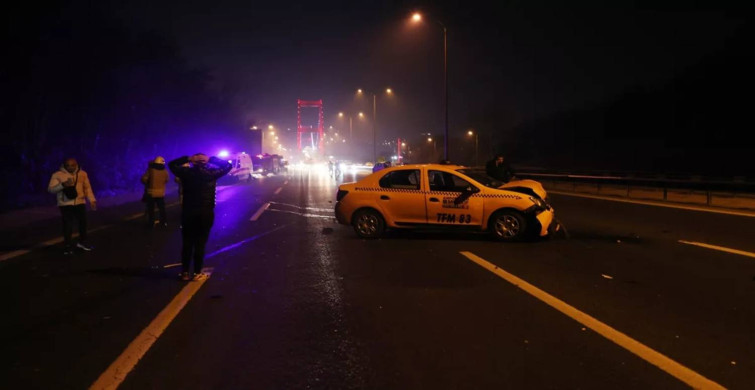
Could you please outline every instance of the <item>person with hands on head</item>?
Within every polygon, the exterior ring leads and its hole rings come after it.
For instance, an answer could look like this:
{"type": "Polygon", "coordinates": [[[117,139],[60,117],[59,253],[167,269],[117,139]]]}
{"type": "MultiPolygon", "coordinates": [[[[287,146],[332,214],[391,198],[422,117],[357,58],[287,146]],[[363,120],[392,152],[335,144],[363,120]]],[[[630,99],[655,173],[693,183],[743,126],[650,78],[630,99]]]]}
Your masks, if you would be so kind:
{"type": "Polygon", "coordinates": [[[191,156],[184,156],[171,161],[168,165],[170,170],[181,182],[183,195],[181,223],[182,227],[182,267],[181,280],[202,280],[208,276],[202,272],[206,244],[214,221],[214,215],[216,188],[216,183],[219,178],[225,175],[232,169],[232,165],[227,161],[214,156],[209,157],[202,153],[198,153],[191,156]],[[193,277],[189,274],[193,259],[193,277]]]}
{"type": "Polygon", "coordinates": [[[48,187],[48,192],[56,194],[57,204],[61,212],[63,229],[64,245],[64,255],[72,255],[75,249],[85,251],[91,251],[93,247],[86,245],[87,235],[86,204],[88,199],[91,210],[97,210],[97,202],[90,183],[87,173],[80,168],[75,158],[67,158],[59,170],[52,174],[48,187]],[[77,222],[79,232],[78,243],[74,246],[72,241],[73,227],[77,222]]]}

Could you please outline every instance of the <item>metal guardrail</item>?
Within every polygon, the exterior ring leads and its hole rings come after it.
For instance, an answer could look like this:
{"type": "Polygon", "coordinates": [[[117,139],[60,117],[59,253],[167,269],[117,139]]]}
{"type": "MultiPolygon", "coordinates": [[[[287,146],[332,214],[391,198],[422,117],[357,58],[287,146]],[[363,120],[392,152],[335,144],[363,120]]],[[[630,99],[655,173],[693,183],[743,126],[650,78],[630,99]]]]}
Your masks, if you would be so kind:
{"type": "Polygon", "coordinates": [[[696,204],[717,207],[755,210],[755,181],[750,181],[742,177],[729,179],[711,178],[706,178],[699,176],[642,176],[630,173],[623,174],[609,173],[597,174],[538,172],[529,172],[521,169],[516,171],[517,177],[528,178],[542,182],[544,186],[550,190],[601,195],[659,201],[696,204]]]}

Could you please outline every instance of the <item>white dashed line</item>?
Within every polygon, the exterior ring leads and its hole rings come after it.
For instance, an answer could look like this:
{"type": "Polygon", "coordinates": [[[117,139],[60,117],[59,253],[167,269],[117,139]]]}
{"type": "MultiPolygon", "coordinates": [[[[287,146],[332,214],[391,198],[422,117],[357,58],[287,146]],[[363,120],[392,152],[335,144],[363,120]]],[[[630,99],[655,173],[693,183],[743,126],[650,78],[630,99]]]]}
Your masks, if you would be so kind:
{"type": "Polygon", "coordinates": [[[250,221],[256,221],[269,206],[270,206],[270,202],[268,202],[264,204],[251,216],[250,221]]]}

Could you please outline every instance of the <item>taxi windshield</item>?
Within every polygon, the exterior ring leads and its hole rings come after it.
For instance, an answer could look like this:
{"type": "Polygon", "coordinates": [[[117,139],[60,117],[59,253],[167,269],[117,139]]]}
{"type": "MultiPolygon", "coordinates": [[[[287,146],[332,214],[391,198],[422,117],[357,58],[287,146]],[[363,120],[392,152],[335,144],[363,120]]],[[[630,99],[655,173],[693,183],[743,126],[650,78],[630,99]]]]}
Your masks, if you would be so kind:
{"type": "Polygon", "coordinates": [[[498,188],[506,183],[495,179],[487,175],[485,171],[481,169],[473,169],[467,168],[455,170],[471,178],[487,187],[494,188],[498,188]]]}

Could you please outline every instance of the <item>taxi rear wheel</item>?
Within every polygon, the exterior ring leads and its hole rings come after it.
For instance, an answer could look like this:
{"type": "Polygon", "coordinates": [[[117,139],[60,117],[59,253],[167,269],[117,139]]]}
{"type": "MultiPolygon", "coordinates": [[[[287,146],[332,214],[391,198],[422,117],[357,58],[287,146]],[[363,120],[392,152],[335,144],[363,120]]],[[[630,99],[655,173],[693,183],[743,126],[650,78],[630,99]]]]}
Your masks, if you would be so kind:
{"type": "Polygon", "coordinates": [[[381,236],[385,230],[385,222],[382,216],[377,211],[369,209],[364,209],[356,212],[356,213],[353,219],[353,226],[357,235],[362,238],[377,238],[381,236]]]}
{"type": "Polygon", "coordinates": [[[489,229],[495,239],[502,241],[519,241],[525,238],[527,230],[527,222],[524,216],[520,213],[514,210],[503,210],[497,212],[490,218],[489,225],[489,229]]]}

